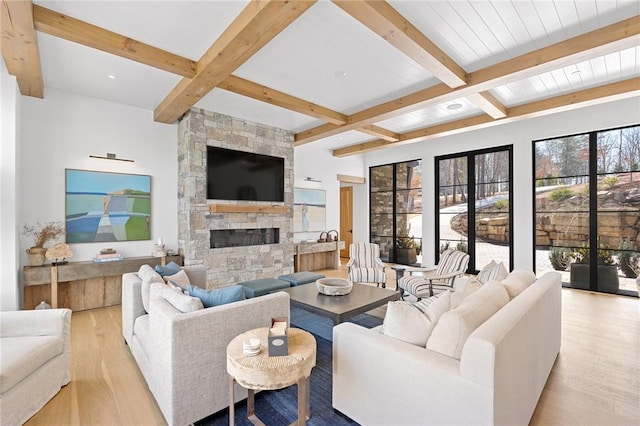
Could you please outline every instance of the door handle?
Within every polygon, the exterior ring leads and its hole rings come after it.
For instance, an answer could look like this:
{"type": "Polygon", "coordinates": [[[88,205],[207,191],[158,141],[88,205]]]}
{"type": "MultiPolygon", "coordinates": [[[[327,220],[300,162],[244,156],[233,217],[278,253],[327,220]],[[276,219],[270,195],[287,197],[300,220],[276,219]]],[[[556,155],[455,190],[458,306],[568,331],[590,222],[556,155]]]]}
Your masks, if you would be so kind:
{"type": "Polygon", "coordinates": [[[351,228],[348,232],[352,234],[353,232],[353,231],[351,228]]]}

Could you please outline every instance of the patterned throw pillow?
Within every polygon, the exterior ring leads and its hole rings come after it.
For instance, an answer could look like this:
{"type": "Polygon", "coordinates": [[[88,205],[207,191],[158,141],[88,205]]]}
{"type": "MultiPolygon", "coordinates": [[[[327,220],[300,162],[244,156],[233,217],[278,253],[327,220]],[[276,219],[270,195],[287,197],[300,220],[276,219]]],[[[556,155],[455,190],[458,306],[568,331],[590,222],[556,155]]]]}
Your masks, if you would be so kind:
{"type": "Polygon", "coordinates": [[[188,286],[190,285],[190,281],[188,276],[184,270],[181,270],[175,274],[162,277],[168,284],[169,282],[175,286],[180,287],[183,291],[187,290],[188,286]]]}
{"type": "Polygon", "coordinates": [[[490,276],[491,276],[494,269],[497,265],[495,261],[493,259],[491,262],[484,266],[482,270],[478,273],[477,278],[477,279],[480,283],[485,284],[490,280],[490,276]]]}

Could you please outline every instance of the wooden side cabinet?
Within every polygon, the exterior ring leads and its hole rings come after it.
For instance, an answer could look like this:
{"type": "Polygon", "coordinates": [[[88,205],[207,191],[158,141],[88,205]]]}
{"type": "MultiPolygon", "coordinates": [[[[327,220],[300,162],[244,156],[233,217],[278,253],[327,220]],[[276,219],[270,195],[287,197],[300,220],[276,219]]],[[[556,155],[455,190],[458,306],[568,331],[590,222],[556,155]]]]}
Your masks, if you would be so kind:
{"type": "Polygon", "coordinates": [[[338,269],[340,260],[340,249],[345,247],[345,241],[339,241],[335,242],[311,243],[299,243],[295,245],[294,264],[295,272],[306,271],[311,271],[325,269],[338,269]]]}
{"type": "Polygon", "coordinates": [[[135,272],[143,265],[147,264],[153,267],[173,261],[181,265],[184,259],[179,255],[161,257],[136,257],[126,258],[120,261],[97,263],[90,261],[71,262],[61,265],[25,266],[23,270],[24,294],[24,309],[32,309],[44,300],[51,304],[52,308],[61,307],[66,307],[76,311],[121,304],[121,295],[122,273],[135,272]]]}

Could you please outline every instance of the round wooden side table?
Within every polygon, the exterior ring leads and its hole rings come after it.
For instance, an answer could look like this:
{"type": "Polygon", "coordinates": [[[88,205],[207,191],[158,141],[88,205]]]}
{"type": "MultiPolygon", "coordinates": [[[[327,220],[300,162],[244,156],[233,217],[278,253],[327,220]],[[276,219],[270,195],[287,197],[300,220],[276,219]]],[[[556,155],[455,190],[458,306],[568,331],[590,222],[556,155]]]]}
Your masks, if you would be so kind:
{"type": "Polygon", "coordinates": [[[316,340],[309,332],[295,328],[290,328],[288,336],[288,356],[268,357],[268,328],[259,328],[244,333],[234,338],[227,347],[227,370],[230,376],[230,390],[229,425],[235,425],[234,400],[234,383],[236,382],[248,390],[247,405],[247,417],[255,425],[265,425],[255,414],[254,391],[259,390],[272,390],[284,388],[294,384],[298,384],[298,420],[292,424],[304,425],[309,418],[309,380],[312,368],[316,365],[316,340]],[[258,338],[261,342],[261,352],[255,356],[246,356],[243,352],[243,342],[251,338],[258,338]]]}

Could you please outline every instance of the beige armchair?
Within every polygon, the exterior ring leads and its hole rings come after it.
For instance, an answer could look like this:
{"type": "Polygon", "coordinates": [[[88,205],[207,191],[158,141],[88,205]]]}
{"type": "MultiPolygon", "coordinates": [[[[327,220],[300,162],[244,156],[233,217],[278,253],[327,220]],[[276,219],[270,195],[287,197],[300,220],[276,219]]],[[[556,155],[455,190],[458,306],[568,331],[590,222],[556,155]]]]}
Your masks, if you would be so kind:
{"type": "Polygon", "coordinates": [[[21,425],[35,414],[71,380],[70,366],[71,346],[70,330],[71,320],[71,309],[50,309],[46,310],[12,311],[0,312],[0,425],[21,425]]]}

